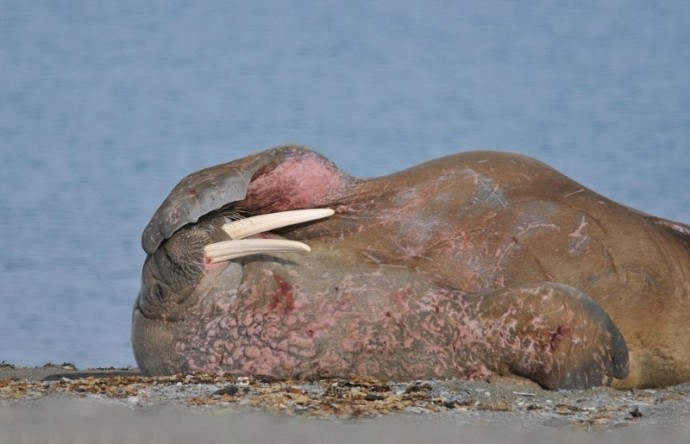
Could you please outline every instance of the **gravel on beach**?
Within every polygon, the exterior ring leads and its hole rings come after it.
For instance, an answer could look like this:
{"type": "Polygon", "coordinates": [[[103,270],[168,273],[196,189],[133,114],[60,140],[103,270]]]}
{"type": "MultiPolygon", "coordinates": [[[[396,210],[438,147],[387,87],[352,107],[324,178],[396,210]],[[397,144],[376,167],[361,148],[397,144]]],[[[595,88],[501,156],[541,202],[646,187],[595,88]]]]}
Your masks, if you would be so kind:
{"type": "Polygon", "coordinates": [[[368,378],[334,379],[307,381],[278,381],[259,376],[235,377],[228,375],[178,375],[166,377],[144,377],[132,368],[79,370],[69,364],[28,367],[0,364],[0,442],[34,442],[57,437],[74,442],[98,439],[103,442],[184,442],[185,437],[226,440],[233,437],[232,442],[261,442],[272,437],[281,441],[322,442],[324,432],[329,434],[329,442],[352,442],[375,437],[378,442],[411,442],[432,438],[436,441],[454,440],[460,434],[477,442],[533,442],[535,436],[556,438],[563,442],[588,442],[605,434],[608,442],[644,442],[647,436],[657,442],[690,442],[690,383],[667,388],[620,391],[607,388],[598,388],[582,391],[550,391],[516,380],[485,382],[457,380],[430,380],[395,383],[368,378]]]}

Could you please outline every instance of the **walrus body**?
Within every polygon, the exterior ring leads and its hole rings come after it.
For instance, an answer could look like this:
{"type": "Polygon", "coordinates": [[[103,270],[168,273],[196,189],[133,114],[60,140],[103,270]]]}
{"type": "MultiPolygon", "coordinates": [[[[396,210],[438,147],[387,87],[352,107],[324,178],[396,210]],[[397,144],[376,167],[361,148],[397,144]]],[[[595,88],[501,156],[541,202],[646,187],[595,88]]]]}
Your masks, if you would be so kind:
{"type": "Polygon", "coordinates": [[[645,387],[690,381],[690,227],[639,213],[598,195],[538,161],[519,155],[494,152],[469,152],[441,158],[386,177],[361,181],[346,174],[325,158],[302,147],[288,145],[195,173],[182,181],[159,208],[141,239],[148,255],[133,318],[133,343],[136,360],[146,374],[197,371],[263,374],[278,377],[339,377],[363,374],[392,380],[441,377],[484,378],[495,374],[524,376],[550,388],[586,387],[611,383],[617,387],[645,387]],[[220,227],[227,218],[326,206],[336,211],[330,218],[271,231],[254,237],[301,240],[311,247],[312,252],[257,255],[211,264],[204,255],[204,245],[228,239],[220,227]]]}

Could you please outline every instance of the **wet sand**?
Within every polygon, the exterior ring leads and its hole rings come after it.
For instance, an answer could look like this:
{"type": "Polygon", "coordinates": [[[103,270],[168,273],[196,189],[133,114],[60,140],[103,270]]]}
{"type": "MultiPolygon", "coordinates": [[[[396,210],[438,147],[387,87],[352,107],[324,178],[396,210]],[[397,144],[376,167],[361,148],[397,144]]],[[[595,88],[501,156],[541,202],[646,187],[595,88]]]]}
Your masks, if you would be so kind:
{"type": "Polygon", "coordinates": [[[20,367],[0,364],[0,443],[29,442],[148,442],[183,443],[201,439],[205,442],[359,442],[500,442],[524,443],[557,439],[561,443],[597,442],[605,439],[609,443],[690,442],[690,384],[661,389],[624,391],[600,388],[583,391],[545,391],[534,385],[510,381],[490,382],[446,381],[413,381],[406,383],[391,383],[369,379],[302,381],[272,381],[266,378],[195,375],[150,378],[140,376],[135,369],[91,369],[80,371],[71,366],[20,367]]]}

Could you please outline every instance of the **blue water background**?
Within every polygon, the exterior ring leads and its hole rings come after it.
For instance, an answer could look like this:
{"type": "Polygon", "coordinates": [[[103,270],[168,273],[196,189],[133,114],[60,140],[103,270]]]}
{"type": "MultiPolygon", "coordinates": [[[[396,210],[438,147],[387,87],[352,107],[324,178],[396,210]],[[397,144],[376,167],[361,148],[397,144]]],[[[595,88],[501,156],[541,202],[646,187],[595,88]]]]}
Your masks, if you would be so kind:
{"type": "Polygon", "coordinates": [[[0,0],[0,361],[29,365],[69,361],[81,366],[134,365],[129,340],[131,307],[138,290],[143,255],[139,234],[158,205],[178,180],[192,171],[286,142],[301,142],[320,151],[349,173],[363,177],[387,174],[442,155],[472,149],[499,149],[533,155],[595,190],[625,204],[665,217],[690,223],[690,1],[396,1],[93,1],[0,0]]]}

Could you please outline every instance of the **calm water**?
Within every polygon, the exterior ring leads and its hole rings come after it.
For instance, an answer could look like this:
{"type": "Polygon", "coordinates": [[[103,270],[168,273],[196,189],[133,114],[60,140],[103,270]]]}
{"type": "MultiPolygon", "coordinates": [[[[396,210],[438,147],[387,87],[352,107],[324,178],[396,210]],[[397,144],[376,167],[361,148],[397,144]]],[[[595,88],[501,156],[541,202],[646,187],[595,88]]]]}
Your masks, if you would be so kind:
{"type": "Polygon", "coordinates": [[[179,179],[191,171],[279,144],[299,141],[319,150],[355,176],[383,175],[447,153],[472,149],[502,149],[536,156],[590,187],[621,202],[664,217],[690,222],[690,1],[550,1],[520,2],[478,1],[396,2],[393,10],[387,2],[342,1],[155,1],[151,2],[0,0],[0,361],[31,365],[70,360],[80,366],[134,364],[129,344],[130,314],[144,257],[139,245],[140,232],[159,203],[179,179]]]}

